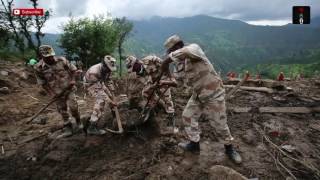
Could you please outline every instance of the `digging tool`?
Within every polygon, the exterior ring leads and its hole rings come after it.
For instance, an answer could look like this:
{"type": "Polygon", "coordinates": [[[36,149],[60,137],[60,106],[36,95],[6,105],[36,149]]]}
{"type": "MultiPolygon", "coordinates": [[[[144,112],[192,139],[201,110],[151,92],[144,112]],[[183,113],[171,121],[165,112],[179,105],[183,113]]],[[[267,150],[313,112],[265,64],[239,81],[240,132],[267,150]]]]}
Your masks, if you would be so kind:
{"type": "Polygon", "coordinates": [[[106,128],[104,129],[112,133],[118,134],[122,134],[124,132],[121,121],[119,112],[117,107],[114,107],[114,110],[116,117],[118,127],[118,131],[115,131],[108,128],[106,128]]]}
{"type": "Polygon", "coordinates": [[[143,108],[142,112],[141,113],[141,114],[139,119],[141,120],[142,118],[144,123],[149,117],[150,115],[150,109],[147,110],[148,105],[149,105],[149,103],[155,92],[158,87],[159,87],[160,81],[164,73],[161,70],[161,73],[156,81],[156,84],[152,91],[152,92],[149,97],[148,96],[147,102],[143,108]],[[146,112],[146,110],[147,111],[147,115],[146,112]]]}
{"type": "Polygon", "coordinates": [[[53,103],[56,101],[68,91],[73,87],[71,86],[70,86],[65,89],[59,94],[55,96],[43,107],[34,115],[28,120],[25,122],[28,124],[31,122],[37,117],[46,109],[53,103]]]}
{"type": "MultiPolygon", "coordinates": [[[[118,134],[122,134],[124,132],[121,121],[120,115],[118,109],[118,107],[116,106],[114,107],[113,108],[113,109],[115,113],[116,118],[118,127],[118,131],[112,130],[108,128],[106,128],[104,129],[112,133],[118,134]]],[[[111,96],[113,101],[114,101],[114,96],[107,88],[106,91],[110,98],[111,96]]]]}
{"type": "Polygon", "coordinates": [[[246,80],[246,76],[244,76],[242,80],[227,94],[225,98],[225,99],[229,99],[240,87],[241,86],[243,85],[246,80]]]}

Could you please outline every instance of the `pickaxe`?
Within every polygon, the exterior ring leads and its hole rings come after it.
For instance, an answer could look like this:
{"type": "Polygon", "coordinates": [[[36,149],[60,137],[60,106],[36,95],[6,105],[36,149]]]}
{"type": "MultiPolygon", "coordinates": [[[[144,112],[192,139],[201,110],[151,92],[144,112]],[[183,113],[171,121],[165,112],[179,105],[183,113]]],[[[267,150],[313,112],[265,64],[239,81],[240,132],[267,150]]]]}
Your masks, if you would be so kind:
{"type": "Polygon", "coordinates": [[[72,85],[68,87],[63,90],[62,92],[55,96],[43,107],[34,115],[28,120],[25,122],[28,124],[34,120],[34,119],[40,115],[40,113],[41,113],[53,103],[59,99],[61,97],[67,93],[65,92],[67,92],[72,89],[73,85],[72,85]]]}

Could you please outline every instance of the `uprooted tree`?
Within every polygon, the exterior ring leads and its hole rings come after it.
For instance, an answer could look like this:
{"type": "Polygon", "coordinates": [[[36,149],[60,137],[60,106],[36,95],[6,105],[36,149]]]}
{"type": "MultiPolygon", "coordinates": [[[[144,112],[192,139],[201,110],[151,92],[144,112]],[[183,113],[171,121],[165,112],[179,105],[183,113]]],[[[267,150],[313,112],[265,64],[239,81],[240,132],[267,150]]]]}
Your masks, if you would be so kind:
{"type": "Polygon", "coordinates": [[[85,64],[86,68],[101,61],[105,55],[109,54],[113,54],[117,48],[122,49],[122,45],[132,28],[132,24],[128,25],[130,23],[126,20],[113,19],[107,16],[100,15],[93,18],[94,19],[84,18],[76,20],[72,17],[63,27],[63,33],[60,39],[61,46],[69,57],[78,56],[83,63],[85,64]]]}
{"type": "MultiPolygon", "coordinates": [[[[12,12],[14,8],[14,0],[1,0],[2,7],[0,10],[0,29],[10,35],[10,36],[13,41],[14,45],[20,52],[24,53],[26,49],[32,49],[37,55],[40,44],[41,46],[41,41],[45,34],[41,31],[48,19],[49,19],[50,15],[49,11],[45,12],[44,16],[14,16],[12,12]]],[[[38,6],[38,0],[30,0],[31,6],[36,9],[38,6]]]]}

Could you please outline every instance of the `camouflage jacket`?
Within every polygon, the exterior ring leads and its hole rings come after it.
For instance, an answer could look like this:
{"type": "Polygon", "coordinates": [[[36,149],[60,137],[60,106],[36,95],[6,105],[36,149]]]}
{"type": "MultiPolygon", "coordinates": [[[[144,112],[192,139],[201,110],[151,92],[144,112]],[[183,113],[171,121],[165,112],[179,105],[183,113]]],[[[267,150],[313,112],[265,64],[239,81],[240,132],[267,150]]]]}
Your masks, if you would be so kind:
{"type": "Polygon", "coordinates": [[[169,54],[169,56],[174,62],[178,64],[182,62],[184,63],[184,70],[183,72],[188,86],[192,87],[193,91],[194,97],[198,98],[201,101],[205,101],[210,98],[217,98],[221,96],[225,92],[222,81],[218,74],[216,72],[213,66],[204,53],[200,47],[196,44],[191,44],[184,47],[169,54]]]}
{"type": "Polygon", "coordinates": [[[56,62],[54,65],[50,65],[46,64],[43,60],[40,60],[38,64],[35,66],[35,70],[37,77],[38,84],[49,87],[49,88],[53,90],[54,93],[58,94],[62,92],[65,88],[69,87],[69,83],[74,80],[73,75],[77,69],[76,67],[69,62],[66,58],[62,57],[54,57],[54,58],[56,62]]]}
{"type": "Polygon", "coordinates": [[[101,63],[94,65],[89,68],[85,74],[84,80],[87,87],[90,86],[94,85],[97,86],[98,89],[101,85],[101,89],[106,87],[102,87],[103,86],[105,86],[104,82],[100,81],[103,79],[105,79],[107,80],[106,85],[110,91],[113,93],[115,93],[115,87],[113,82],[111,79],[112,74],[111,72],[106,74],[107,77],[103,78],[102,77],[101,71],[102,65],[101,63]]]}

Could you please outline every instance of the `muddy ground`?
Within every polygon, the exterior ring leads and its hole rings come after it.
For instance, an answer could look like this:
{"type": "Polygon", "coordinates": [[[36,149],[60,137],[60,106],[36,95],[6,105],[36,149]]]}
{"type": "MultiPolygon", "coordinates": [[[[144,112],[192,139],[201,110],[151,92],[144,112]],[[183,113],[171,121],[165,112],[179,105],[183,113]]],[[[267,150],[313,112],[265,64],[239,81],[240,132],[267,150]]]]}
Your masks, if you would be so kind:
{"type": "MultiPolygon", "coordinates": [[[[50,137],[62,127],[62,121],[54,106],[50,106],[36,121],[30,124],[24,123],[48,101],[49,97],[42,93],[36,84],[32,71],[24,66],[1,61],[0,66],[0,87],[8,87],[9,91],[3,91],[0,96],[0,179],[173,179],[211,179],[210,168],[215,165],[222,165],[234,169],[248,178],[271,179],[319,179],[320,157],[320,114],[315,112],[303,114],[289,113],[261,113],[254,111],[247,113],[235,113],[229,109],[237,107],[260,107],[264,106],[281,107],[293,107],[298,106],[309,107],[320,106],[320,79],[310,79],[299,81],[291,81],[283,82],[282,85],[293,88],[289,90],[278,90],[270,94],[258,92],[238,91],[234,97],[227,100],[228,114],[228,123],[235,140],[235,144],[243,158],[243,164],[235,165],[225,156],[223,145],[216,140],[214,129],[210,126],[208,121],[203,117],[200,123],[202,130],[201,150],[200,154],[195,154],[184,152],[177,147],[177,143],[185,139],[182,132],[181,113],[189,97],[179,89],[174,90],[173,97],[176,106],[177,116],[177,125],[180,129],[180,133],[176,134],[165,133],[165,114],[160,110],[154,120],[135,128],[127,129],[123,135],[108,134],[101,137],[87,137],[81,132],[69,138],[55,140],[50,137]]],[[[92,102],[89,98],[83,99],[83,95],[79,90],[78,99],[82,116],[91,111],[92,102]]],[[[110,118],[106,117],[100,122],[101,126],[105,125],[110,118]]],[[[121,82],[119,86],[121,92],[121,82]]],[[[222,177],[218,179],[226,179],[222,177]]]]}

